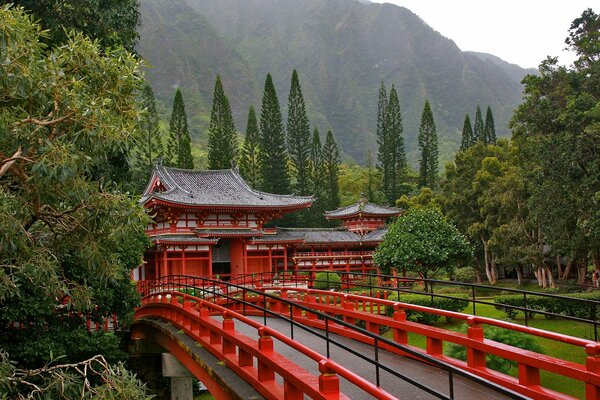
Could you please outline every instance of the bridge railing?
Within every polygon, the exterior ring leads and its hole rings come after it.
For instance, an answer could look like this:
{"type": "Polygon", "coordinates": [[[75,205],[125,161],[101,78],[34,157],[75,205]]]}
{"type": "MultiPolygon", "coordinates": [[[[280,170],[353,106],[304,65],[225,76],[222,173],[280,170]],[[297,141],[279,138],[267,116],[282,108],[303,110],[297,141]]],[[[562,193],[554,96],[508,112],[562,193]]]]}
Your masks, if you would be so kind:
{"type": "MultiPolygon", "coordinates": [[[[373,296],[378,293],[415,294],[430,296],[432,306],[435,298],[444,299],[458,299],[454,293],[436,293],[435,288],[457,288],[467,296],[459,299],[469,302],[472,315],[477,315],[479,305],[498,307],[513,313],[520,312],[524,315],[524,324],[528,327],[533,314],[542,315],[548,318],[569,320],[589,324],[592,328],[592,333],[595,341],[599,340],[598,326],[600,322],[600,301],[567,296],[549,293],[529,291],[517,289],[442,280],[427,279],[370,273],[358,271],[338,271],[333,271],[341,277],[341,290],[347,292],[360,292],[373,296]],[[554,312],[534,307],[537,299],[550,299],[567,302],[573,305],[571,309],[576,311],[576,315],[554,312]],[[522,305],[499,303],[489,300],[492,295],[508,295],[520,296],[522,305]]],[[[241,275],[231,275],[231,281],[241,285],[271,285],[276,283],[283,285],[293,285],[313,287],[317,272],[328,272],[322,269],[313,269],[309,270],[294,270],[241,275]]]]}
{"type": "Polygon", "coordinates": [[[357,327],[352,321],[341,320],[336,316],[316,310],[313,304],[302,304],[296,299],[285,299],[286,295],[304,288],[281,287],[282,297],[267,293],[273,288],[265,287],[253,288],[248,285],[237,285],[209,279],[183,276],[170,276],[159,282],[141,284],[147,294],[152,295],[166,289],[183,291],[204,292],[202,297],[206,297],[226,308],[247,315],[263,315],[263,325],[267,325],[268,317],[282,318],[290,324],[291,340],[294,336],[294,329],[301,329],[324,340],[326,344],[326,358],[329,359],[331,346],[347,351],[373,365],[375,370],[375,388],[380,386],[380,372],[383,371],[405,381],[438,398],[445,399],[454,399],[455,376],[461,376],[512,398],[524,398],[523,395],[482,378],[433,355],[427,354],[408,345],[385,338],[374,332],[357,327]],[[399,373],[392,367],[379,361],[379,352],[383,349],[391,349],[397,352],[427,362],[448,372],[448,393],[442,393],[399,373]],[[373,354],[365,355],[331,338],[333,333],[340,333],[350,337],[361,339],[373,345],[373,354]],[[218,286],[222,289],[216,293],[212,288],[218,286]],[[312,326],[321,329],[317,330],[310,327],[312,321],[312,326]]]}

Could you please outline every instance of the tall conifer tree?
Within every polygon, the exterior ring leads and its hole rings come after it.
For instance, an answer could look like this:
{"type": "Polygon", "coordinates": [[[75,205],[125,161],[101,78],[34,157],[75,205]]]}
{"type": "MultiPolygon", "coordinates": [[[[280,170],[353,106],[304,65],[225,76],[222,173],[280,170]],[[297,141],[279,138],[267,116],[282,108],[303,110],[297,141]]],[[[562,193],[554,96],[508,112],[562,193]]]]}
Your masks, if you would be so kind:
{"type": "Polygon", "coordinates": [[[166,159],[167,165],[174,166],[181,168],[193,169],[193,160],[191,156],[191,141],[189,135],[185,107],[181,91],[178,88],[174,98],[172,112],[169,125],[169,137],[167,142],[166,159]]]}
{"type": "Polygon", "coordinates": [[[224,92],[220,77],[221,76],[217,75],[214,90],[212,107],[208,135],[208,168],[212,170],[219,169],[226,169],[231,168],[232,161],[237,159],[238,145],[236,131],[229,102],[224,92]]]}
{"type": "Polygon", "coordinates": [[[491,108],[488,104],[486,113],[484,129],[485,135],[485,144],[496,144],[496,136],[494,120],[491,108]]]}
{"type": "Polygon", "coordinates": [[[421,119],[418,138],[419,149],[421,150],[421,156],[419,172],[419,183],[421,187],[426,186],[433,189],[437,184],[438,162],[438,141],[437,134],[430,103],[426,100],[422,114],[421,119]]]}
{"type": "Polygon", "coordinates": [[[481,110],[479,105],[477,105],[477,106],[474,125],[473,131],[474,143],[481,141],[485,143],[485,128],[481,110]]]}
{"type": "Polygon", "coordinates": [[[339,207],[340,202],[339,185],[339,179],[340,157],[338,148],[332,132],[328,130],[326,137],[325,143],[323,147],[323,160],[324,178],[325,186],[324,195],[326,202],[325,206],[327,210],[333,210],[339,207]]]}
{"type": "Polygon", "coordinates": [[[159,119],[154,96],[153,91],[150,85],[146,84],[142,91],[141,105],[145,111],[140,120],[140,126],[141,136],[137,143],[136,157],[140,166],[143,170],[143,174],[148,174],[152,170],[155,159],[163,154],[163,147],[159,127],[159,119]]]}
{"type": "Polygon", "coordinates": [[[325,174],[323,160],[323,150],[318,129],[315,127],[313,132],[310,150],[310,176],[309,180],[310,192],[316,199],[309,211],[309,215],[306,222],[310,226],[322,226],[325,224],[325,220],[323,216],[325,209],[326,199],[324,198],[325,184],[325,174]]]}
{"type": "Polygon", "coordinates": [[[242,149],[241,150],[239,166],[241,174],[252,187],[255,188],[259,187],[260,172],[259,155],[259,133],[258,124],[254,108],[250,105],[248,116],[246,131],[242,149]]]}
{"type": "Polygon", "coordinates": [[[460,150],[463,151],[471,147],[474,143],[474,137],[471,122],[468,113],[465,117],[462,133],[460,150]]]}
{"type": "Polygon", "coordinates": [[[305,104],[298,77],[297,71],[294,69],[292,74],[290,91],[288,100],[287,139],[288,147],[288,151],[292,165],[295,182],[294,190],[296,194],[303,195],[309,194],[309,164],[311,139],[309,121],[306,111],[305,104]]]}
{"type": "Polygon", "coordinates": [[[388,100],[385,86],[382,80],[378,94],[378,102],[377,121],[376,132],[378,148],[377,160],[378,162],[378,167],[382,175],[382,191],[387,194],[387,190],[390,186],[389,180],[390,178],[391,162],[390,155],[387,144],[388,140],[386,138],[386,113],[388,106],[388,100]]]}
{"type": "Polygon", "coordinates": [[[261,189],[267,192],[282,194],[286,194],[290,192],[290,180],[287,169],[287,155],[285,143],[285,136],[282,118],[278,99],[272,79],[271,74],[267,74],[262,100],[260,122],[260,147],[261,189]]]}
{"type": "Polygon", "coordinates": [[[399,102],[395,87],[392,85],[390,93],[385,118],[384,148],[388,162],[388,166],[383,168],[384,178],[384,190],[389,204],[393,205],[400,194],[400,185],[404,182],[407,171],[407,161],[404,147],[403,128],[399,102]]]}

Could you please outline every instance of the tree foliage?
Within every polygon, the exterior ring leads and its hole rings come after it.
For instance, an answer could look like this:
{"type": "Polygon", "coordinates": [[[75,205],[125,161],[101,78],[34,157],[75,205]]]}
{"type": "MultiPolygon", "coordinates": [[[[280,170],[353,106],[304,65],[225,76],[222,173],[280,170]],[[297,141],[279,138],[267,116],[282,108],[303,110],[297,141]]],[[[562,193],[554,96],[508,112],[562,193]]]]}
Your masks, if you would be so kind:
{"type": "Polygon", "coordinates": [[[340,157],[338,147],[332,132],[328,130],[326,137],[325,143],[323,147],[323,162],[324,188],[323,192],[325,201],[325,206],[327,210],[334,210],[340,206],[339,179],[340,157]]]}
{"type": "Polygon", "coordinates": [[[217,74],[213,97],[213,102],[208,133],[208,169],[212,170],[219,169],[226,169],[231,168],[232,162],[237,160],[238,147],[237,136],[232,114],[228,99],[224,92],[220,77],[217,74]]]}
{"type": "Polygon", "coordinates": [[[286,150],[285,135],[279,103],[271,75],[267,74],[262,100],[260,120],[260,147],[261,189],[267,192],[282,194],[289,194],[290,190],[290,179],[288,173],[288,155],[286,150]]]}
{"type": "Polygon", "coordinates": [[[417,209],[410,210],[405,216],[399,218],[391,224],[383,241],[374,253],[373,260],[384,272],[388,273],[393,269],[400,271],[404,269],[421,274],[425,279],[441,271],[450,272],[459,263],[471,255],[472,249],[466,237],[462,234],[437,211],[430,208],[417,209]]]}
{"type": "MultiPolygon", "coordinates": [[[[124,327],[131,319],[138,297],[129,277],[131,269],[137,267],[147,243],[144,229],[149,220],[141,206],[133,199],[119,192],[118,187],[107,177],[98,177],[94,172],[114,152],[129,154],[139,127],[138,93],[143,84],[139,59],[122,48],[104,49],[80,33],[66,32],[65,44],[48,49],[41,42],[49,37],[21,11],[0,8],[0,34],[2,38],[2,58],[12,62],[0,64],[0,82],[3,102],[0,117],[0,345],[21,368],[43,367],[52,354],[65,356],[63,362],[78,362],[102,352],[110,362],[123,356],[118,347],[118,339],[112,335],[88,333],[82,315],[98,321],[105,315],[117,312],[124,327]],[[11,328],[12,323],[25,323],[26,329],[11,328]]],[[[3,358],[1,370],[5,373],[7,364],[3,358]]]]}
{"type": "Polygon", "coordinates": [[[259,154],[260,150],[259,143],[259,131],[258,124],[254,108],[250,106],[248,114],[245,136],[242,148],[240,154],[240,159],[239,163],[240,171],[245,180],[254,188],[259,188],[260,170],[260,159],[259,154]]]}
{"type": "Polygon", "coordinates": [[[486,115],[484,125],[484,142],[487,144],[496,144],[496,136],[495,125],[492,111],[490,106],[488,105],[486,112],[486,115]]]}
{"type": "Polygon", "coordinates": [[[473,129],[473,142],[475,143],[479,141],[486,143],[485,136],[485,126],[481,110],[479,105],[477,105],[474,124],[473,129]]]}
{"type": "Polygon", "coordinates": [[[174,97],[172,111],[169,123],[169,135],[167,143],[166,156],[166,164],[168,165],[186,169],[193,169],[193,160],[191,152],[191,141],[188,130],[187,117],[185,110],[185,106],[181,90],[177,89],[174,97]]]}
{"type": "Polygon", "coordinates": [[[89,37],[100,41],[99,45],[105,48],[123,46],[130,51],[134,51],[135,45],[139,36],[136,28],[140,25],[139,0],[71,0],[67,1],[59,0],[0,0],[0,4],[12,4],[21,6],[28,10],[48,33],[41,40],[54,46],[66,43],[69,39],[68,33],[74,30],[78,31],[89,37]]]}
{"type": "Polygon", "coordinates": [[[134,170],[133,179],[144,186],[157,158],[163,156],[163,148],[159,123],[159,117],[157,112],[155,98],[151,86],[146,83],[142,91],[140,104],[143,112],[140,118],[140,135],[136,139],[135,147],[134,170]]]}
{"type": "Polygon", "coordinates": [[[467,114],[464,121],[461,139],[461,143],[460,150],[465,150],[472,146],[475,142],[471,123],[469,115],[467,114]]]}
{"type": "Polygon", "coordinates": [[[426,186],[432,188],[437,187],[438,159],[438,141],[435,123],[433,117],[429,101],[426,101],[424,107],[421,119],[418,138],[419,148],[421,151],[421,158],[419,163],[420,187],[426,186]]]}
{"type": "Polygon", "coordinates": [[[309,165],[311,137],[309,120],[307,116],[305,104],[296,70],[294,70],[291,79],[291,86],[288,101],[287,135],[288,151],[291,163],[292,175],[295,179],[294,189],[294,193],[300,195],[306,195],[310,193],[309,184],[309,165]]]}

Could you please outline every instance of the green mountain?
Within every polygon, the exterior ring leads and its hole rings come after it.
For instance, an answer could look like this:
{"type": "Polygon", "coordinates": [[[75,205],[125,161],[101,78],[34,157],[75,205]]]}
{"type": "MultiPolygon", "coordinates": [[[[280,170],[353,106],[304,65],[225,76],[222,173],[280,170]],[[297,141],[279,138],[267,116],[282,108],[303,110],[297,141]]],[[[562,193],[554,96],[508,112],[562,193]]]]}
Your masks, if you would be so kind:
{"type": "Polygon", "coordinates": [[[514,108],[521,101],[521,78],[531,71],[509,64],[494,56],[482,53],[462,52],[453,41],[444,37],[407,9],[389,4],[378,4],[348,0],[141,0],[142,23],[139,53],[154,67],[147,73],[160,101],[168,106],[176,85],[182,89],[189,115],[193,116],[193,133],[196,141],[204,142],[215,76],[220,73],[226,93],[230,99],[238,131],[243,131],[248,106],[260,106],[261,91],[267,72],[272,73],[281,104],[286,105],[292,69],[297,68],[311,121],[322,132],[332,129],[345,155],[362,163],[368,150],[376,151],[375,131],[378,87],[382,78],[388,87],[394,83],[399,94],[409,159],[414,165],[418,157],[416,140],[420,115],[425,99],[429,99],[438,129],[442,165],[458,148],[465,113],[473,115],[477,104],[492,105],[498,136],[508,136],[507,123],[514,108]]]}

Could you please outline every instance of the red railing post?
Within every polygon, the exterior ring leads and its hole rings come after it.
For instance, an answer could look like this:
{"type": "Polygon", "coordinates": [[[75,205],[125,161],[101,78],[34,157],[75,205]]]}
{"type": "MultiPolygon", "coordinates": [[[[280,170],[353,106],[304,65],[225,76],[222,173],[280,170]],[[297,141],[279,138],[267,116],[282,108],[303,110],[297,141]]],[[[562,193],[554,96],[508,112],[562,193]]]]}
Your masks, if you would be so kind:
{"type": "MultiPolygon", "coordinates": [[[[408,336],[407,331],[399,328],[394,328],[393,333],[394,341],[403,344],[408,344],[408,336]]],[[[406,314],[405,310],[399,303],[395,303],[393,306],[394,311],[393,318],[396,321],[402,322],[406,321],[406,314]]]]}
{"type": "MultiPolygon", "coordinates": [[[[474,368],[486,368],[486,362],[485,353],[468,346],[467,349],[467,366],[474,368]]],[[[484,338],[483,326],[477,321],[476,317],[472,316],[467,319],[468,326],[467,333],[467,337],[474,340],[482,342],[484,338]]]]}
{"type": "MultiPolygon", "coordinates": [[[[222,326],[224,331],[233,333],[235,330],[234,321],[232,315],[228,312],[224,312],[223,317],[222,326]]],[[[235,344],[229,341],[225,335],[223,338],[223,342],[222,346],[223,354],[227,355],[228,354],[235,354],[236,350],[235,344]]]]}
{"type": "Polygon", "coordinates": [[[286,379],[284,382],[284,399],[287,400],[303,400],[304,398],[304,393],[290,382],[286,379]]]}
{"type": "MultiPolygon", "coordinates": [[[[586,368],[589,372],[597,375],[600,374],[600,343],[595,343],[586,345],[585,350],[587,355],[586,362],[586,368]]],[[[600,400],[600,387],[590,382],[586,382],[586,400],[600,400]]]]}
{"type": "MultiPolygon", "coordinates": [[[[344,295],[343,299],[342,300],[342,306],[344,310],[354,310],[354,304],[348,297],[348,295],[344,295]]],[[[344,322],[351,324],[355,324],[355,319],[351,317],[347,316],[344,315],[343,318],[344,322]]]]}
{"type": "Polygon", "coordinates": [[[327,398],[330,399],[339,398],[340,391],[339,386],[339,379],[337,375],[331,371],[332,370],[328,367],[329,361],[327,360],[321,360],[318,365],[320,374],[319,379],[319,391],[324,394],[328,394],[327,398]]]}
{"type": "MultiPolygon", "coordinates": [[[[272,337],[267,334],[265,328],[261,327],[258,331],[259,337],[258,343],[260,352],[267,358],[271,358],[273,351],[273,341],[272,337]]],[[[275,379],[275,371],[265,363],[259,358],[257,361],[258,371],[258,379],[260,382],[271,381],[275,379]]]]}

